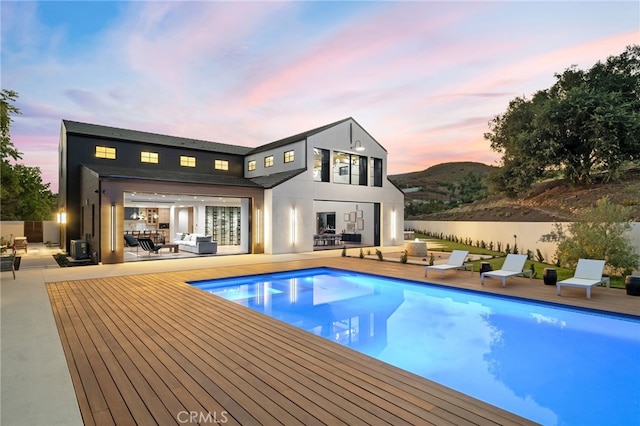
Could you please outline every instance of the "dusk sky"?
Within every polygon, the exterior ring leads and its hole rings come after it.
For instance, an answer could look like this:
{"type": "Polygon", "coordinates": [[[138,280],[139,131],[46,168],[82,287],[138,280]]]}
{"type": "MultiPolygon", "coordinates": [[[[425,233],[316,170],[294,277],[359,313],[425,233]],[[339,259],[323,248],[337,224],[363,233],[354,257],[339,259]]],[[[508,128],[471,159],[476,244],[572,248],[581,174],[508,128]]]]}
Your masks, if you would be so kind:
{"type": "Polygon", "coordinates": [[[505,112],[510,100],[552,86],[555,74],[573,65],[585,70],[612,55],[620,55],[628,45],[640,43],[640,1],[487,2],[483,1],[346,2],[150,1],[111,2],[1,1],[1,54],[2,88],[17,91],[21,115],[13,117],[12,142],[23,154],[22,164],[39,167],[54,193],[58,192],[58,144],[62,119],[254,147],[352,116],[388,151],[388,174],[416,171],[447,161],[477,161],[496,165],[499,159],[483,136],[492,117],[505,112]]]}

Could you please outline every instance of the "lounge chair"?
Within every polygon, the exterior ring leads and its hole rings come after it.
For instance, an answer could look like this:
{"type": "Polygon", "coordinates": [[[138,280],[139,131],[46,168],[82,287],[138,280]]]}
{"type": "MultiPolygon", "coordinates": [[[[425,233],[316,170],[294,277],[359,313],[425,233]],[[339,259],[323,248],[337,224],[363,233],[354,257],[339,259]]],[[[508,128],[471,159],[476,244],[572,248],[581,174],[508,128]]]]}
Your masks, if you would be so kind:
{"type": "Polygon", "coordinates": [[[508,277],[523,276],[527,273],[531,280],[533,271],[531,270],[523,270],[527,258],[526,254],[519,255],[517,254],[508,254],[500,270],[490,271],[481,273],[481,284],[484,285],[484,277],[494,277],[502,279],[502,286],[506,288],[506,280],[508,277]]]}
{"type": "Polygon", "coordinates": [[[465,261],[469,252],[462,250],[453,250],[451,254],[445,264],[433,265],[426,266],[424,269],[424,276],[426,277],[429,269],[441,271],[443,277],[446,270],[455,269],[462,269],[466,270],[470,266],[473,273],[473,263],[465,263],[465,261]]]}
{"type": "Polygon", "coordinates": [[[579,259],[578,262],[574,277],[560,281],[556,283],[557,289],[557,294],[561,296],[561,289],[563,286],[572,287],[585,288],[586,290],[587,299],[590,299],[591,293],[591,287],[605,283],[608,289],[610,286],[610,278],[602,276],[605,265],[605,260],[579,259]]]}
{"type": "Polygon", "coordinates": [[[138,241],[133,235],[129,234],[124,234],[124,238],[126,246],[129,247],[135,247],[137,252],[140,245],[138,241]]]}
{"type": "Polygon", "coordinates": [[[15,254],[17,250],[24,250],[26,254],[28,252],[27,247],[28,243],[27,242],[27,237],[15,237],[13,243],[13,253],[15,254]]]}
{"type": "Polygon", "coordinates": [[[14,281],[15,279],[15,256],[11,255],[7,256],[1,256],[0,259],[0,269],[2,272],[7,271],[11,271],[13,275],[14,281]]]}
{"type": "Polygon", "coordinates": [[[140,238],[136,241],[138,241],[141,248],[149,252],[149,254],[154,253],[158,254],[159,250],[164,246],[162,245],[157,245],[149,238],[140,238]]]}

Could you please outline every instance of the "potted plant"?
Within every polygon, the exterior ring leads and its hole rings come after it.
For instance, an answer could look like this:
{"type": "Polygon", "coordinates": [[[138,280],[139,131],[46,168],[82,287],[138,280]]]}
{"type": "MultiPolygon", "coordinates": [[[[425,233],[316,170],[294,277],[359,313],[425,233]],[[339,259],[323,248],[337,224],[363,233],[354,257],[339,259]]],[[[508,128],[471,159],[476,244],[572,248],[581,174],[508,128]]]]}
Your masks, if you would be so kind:
{"type": "Polygon", "coordinates": [[[640,276],[636,276],[628,275],[625,280],[625,284],[626,290],[627,295],[638,296],[640,296],[640,276]]]}

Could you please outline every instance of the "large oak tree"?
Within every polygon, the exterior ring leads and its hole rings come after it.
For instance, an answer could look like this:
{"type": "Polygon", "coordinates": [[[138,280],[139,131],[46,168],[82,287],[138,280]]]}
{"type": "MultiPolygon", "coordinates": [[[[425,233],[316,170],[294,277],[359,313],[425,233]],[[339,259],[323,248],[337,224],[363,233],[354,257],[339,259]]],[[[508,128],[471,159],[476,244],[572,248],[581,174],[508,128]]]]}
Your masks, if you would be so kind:
{"type": "Polygon", "coordinates": [[[617,177],[622,167],[632,161],[640,159],[640,45],[629,46],[621,55],[609,57],[605,62],[599,62],[587,71],[579,70],[574,66],[555,76],[557,81],[551,88],[536,92],[530,99],[519,97],[511,101],[506,112],[489,122],[490,131],[485,134],[485,138],[490,141],[493,150],[502,154],[502,167],[491,177],[497,188],[513,195],[530,188],[531,184],[549,172],[558,172],[575,184],[590,184],[596,175],[606,180],[617,177]]]}

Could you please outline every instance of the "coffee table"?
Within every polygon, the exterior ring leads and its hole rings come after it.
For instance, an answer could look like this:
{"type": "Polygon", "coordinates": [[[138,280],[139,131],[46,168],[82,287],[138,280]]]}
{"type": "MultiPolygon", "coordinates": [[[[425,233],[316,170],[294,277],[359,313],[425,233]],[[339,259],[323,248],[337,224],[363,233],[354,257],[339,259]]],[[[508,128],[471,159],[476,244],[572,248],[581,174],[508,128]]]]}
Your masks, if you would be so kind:
{"type": "Polygon", "coordinates": [[[177,243],[168,243],[162,245],[162,248],[170,248],[173,253],[177,253],[179,252],[179,248],[177,243]]]}

